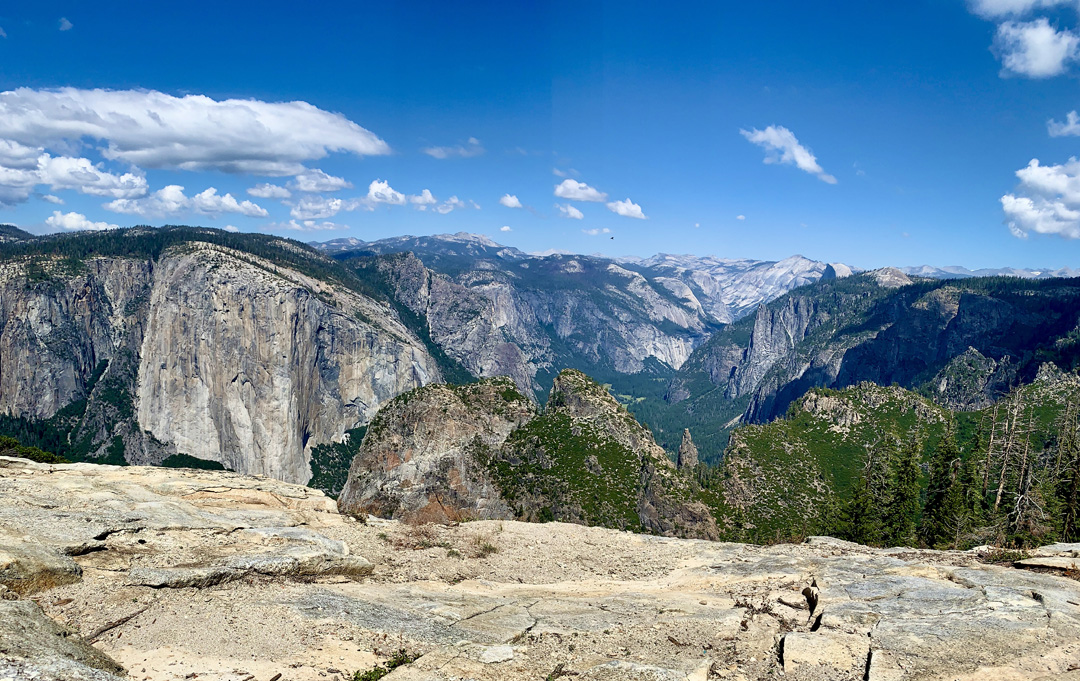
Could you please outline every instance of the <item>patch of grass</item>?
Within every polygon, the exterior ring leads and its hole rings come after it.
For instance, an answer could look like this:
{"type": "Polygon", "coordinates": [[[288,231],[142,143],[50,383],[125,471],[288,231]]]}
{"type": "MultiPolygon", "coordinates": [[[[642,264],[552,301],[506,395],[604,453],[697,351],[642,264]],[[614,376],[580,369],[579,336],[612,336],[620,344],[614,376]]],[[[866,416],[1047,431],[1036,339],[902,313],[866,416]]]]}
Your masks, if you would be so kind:
{"type": "Polygon", "coordinates": [[[399,667],[410,664],[421,656],[410,653],[403,648],[395,652],[387,661],[368,670],[364,671],[355,671],[351,677],[351,681],[378,681],[386,676],[399,667]]]}

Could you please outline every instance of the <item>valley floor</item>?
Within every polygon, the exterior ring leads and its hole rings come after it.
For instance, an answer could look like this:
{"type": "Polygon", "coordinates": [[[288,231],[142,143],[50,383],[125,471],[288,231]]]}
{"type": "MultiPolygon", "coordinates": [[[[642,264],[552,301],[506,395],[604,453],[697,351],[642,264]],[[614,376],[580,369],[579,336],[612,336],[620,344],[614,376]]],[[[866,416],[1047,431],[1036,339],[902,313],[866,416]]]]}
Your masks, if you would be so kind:
{"type": "MultiPolygon", "coordinates": [[[[49,466],[0,457],[0,581],[20,593],[21,600],[0,600],[0,608],[36,600],[46,615],[76,631],[125,668],[130,679],[154,681],[304,681],[348,679],[404,650],[420,657],[385,677],[392,680],[593,679],[870,679],[877,681],[908,679],[1080,679],[1080,583],[1061,576],[983,564],[971,553],[872,549],[828,538],[768,547],[663,538],[574,525],[484,521],[451,526],[413,525],[372,519],[366,524],[337,514],[331,501],[307,488],[229,473],[80,464],[49,466]]],[[[18,639],[15,619],[0,611],[0,679],[116,679],[74,636],[75,654],[18,639]]],[[[1072,555],[1073,547],[1057,547],[1058,555],[1072,555]]]]}

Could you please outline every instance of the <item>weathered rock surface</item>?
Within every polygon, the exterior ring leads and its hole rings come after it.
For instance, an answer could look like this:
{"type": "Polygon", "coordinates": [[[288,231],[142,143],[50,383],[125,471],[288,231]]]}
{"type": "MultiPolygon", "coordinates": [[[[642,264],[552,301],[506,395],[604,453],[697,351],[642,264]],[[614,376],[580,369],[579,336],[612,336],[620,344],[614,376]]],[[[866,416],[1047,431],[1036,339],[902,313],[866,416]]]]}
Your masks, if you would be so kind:
{"type": "MultiPolygon", "coordinates": [[[[1080,654],[1080,582],[1057,576],[979,563],[973,553],[872,549],[828,538],[765,547],[665,538],[575,525],[485,521],[454,525],[415,525],[372,519],[365,525],[335,514],[324,497],[286,484],[222,473],[154,469],[16,464],[7,459],[0,478],[0,525],[8,536],[41,530],[20,541],[58,547],[100,540],[106,549],[74,556],[84,569],[82,580],[36,594],[47,615],[88,635],[131,615],[96,638],[98,649],[126,667],[132,677],[152,681],[269,679],[279,672],[290,681],[316,681],[368,669],[400,648],[420,657],[387,678],[433,681],[547,678],[558,669],[582,679],[761,679],[782,677],[795,681],[1008,679],[1018,681],[1067,679],[1080,654]],[[375,563],[363,582],[330,576],[300,579],[265,573],[221,584],[162,589],[131,583],[124,563],[175,565],[193,545],[217,557],[254,529],[263,534],[269,555],[300,542],[345,546],[375,563]],[[128,533],[148,543],[114,544],[128,533]],[[106,525],[116,530],[103,539],[93,539],[106,525]],[[94,526],[93,506],[107,519],[94,526]]],[[[84,662],[95,654],[79,646],[28,662],[25,652],[0,652],[0,671],[15,678],[112,679],[84,662]],[[81,675],[41,674],[42,664],[58,661],[92,670],[81,675]]],[[[0,617],[0,641],[14,631],[38,649],[55,638],[53,624],[31,624],[34,607],[19,600],[17,617],[0,617]]],[[[1073,547],[1049,547],[1047,554],[1069,553],[1073,547]]]]}
{"type": "Polygon", "coordinates": [[[478,447],[499,448],[513,430],[523,425],[537,414],[534,404],[518,392],[510,379],[492,379],[465,386],[431,385],[404,395],[385,407],[371,424],[360,449],[351,466],[347,483],[339,499],[339,508],[345,513],[366,514],[416,521],[459,521],[465,519],[511,519],[512,513],[482,461],[477,459],[478,447]]]}
{"type": "Polygon", "coordinates": [[[81,399],[89,402],[76,439],[94,443],[90,455],[121,437],[128,462],[155,463],[176,452],[219,462],[234,470],[302,483],[311,478],[310,451],[316,444],[341,440],[346,430],[367,422],[382,404],[404,391],[442,379],[437,366],[420,341],[401,324],[387,306],[335,284],[313,278],[254,255],[195,240],[168,250],[157,260],[100,256],[73,264],[63,260],[13,260],[0,264],[0,412],[42,419],[81,399]]]}
{"type": "Polygon", "coordinates": [[[78,464],[53,466],[0,456],[0,494],[6,499],[0,506],[0,584],[23,595],[81,580],[85,567],[122,573],[129,583],[154,587],[207,586],[255,575],[305,577],[334,574],[356,579],[371,573],[372,563],[351,554],[346,543],[328,538],[305,526],[313,522],[340,522],[333,501],[316,491],[272,480],[220,473],[213,474],[182,469],[132,468],[78,464]]]}
{"type": "Polygon", "coordinates": [[[81,636],[46,616],[38,604],[30,601],[12,601],[0,600],[0,679],[34,679],[38,681],[119,681],[124,669],[106,654],[88,644],[81,636]]]}

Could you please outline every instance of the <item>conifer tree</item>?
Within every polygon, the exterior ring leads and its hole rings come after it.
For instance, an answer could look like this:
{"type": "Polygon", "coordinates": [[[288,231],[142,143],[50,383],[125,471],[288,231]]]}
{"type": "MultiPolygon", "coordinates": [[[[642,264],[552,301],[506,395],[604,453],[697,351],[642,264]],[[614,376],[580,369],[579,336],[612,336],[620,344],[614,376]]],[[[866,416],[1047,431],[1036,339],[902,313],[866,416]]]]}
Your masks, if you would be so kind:
{"type": "Polygon", "coordinates": [[[885,517],[885,543],[894,546],[913,546],[916,542],[916,522],[920,507],[919,503],[921,472],[919,467],[921,446],[918,437],[912,437],[894,457],[890,472],[888,499],[885,517]]]}
{"type": "Polygon", "coordinates": [[[960,475],[961,461],[959,448],[956,443],[954,426],[950,424],[945,435],[935,448],[930,464],[926,503],[924,509],[921,532],[924,542],[931,547],[954,546],[958,537],[965,529],[964,497],[960,475]]]}

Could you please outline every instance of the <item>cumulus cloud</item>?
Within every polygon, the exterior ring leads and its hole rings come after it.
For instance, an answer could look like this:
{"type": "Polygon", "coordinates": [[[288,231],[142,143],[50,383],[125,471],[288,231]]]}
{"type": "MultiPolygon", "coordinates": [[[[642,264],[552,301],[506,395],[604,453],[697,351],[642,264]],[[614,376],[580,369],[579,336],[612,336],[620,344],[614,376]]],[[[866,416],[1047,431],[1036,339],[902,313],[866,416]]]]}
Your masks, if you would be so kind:
{"type": "Polygon", "coordinates": [[[502,232],[511,232],[512,230],[513,229],[509,226],[505,226],[505,225],[500,228],[501,233],[502,232]]]}
{"type": "Polygon", "coordinates": [[[1049,120],[1047,124],[1049,134],[1053,137],[1068,136],[1080,136],[1080,117],[1075,109],[1067,114],[1065,122],[1060,122],[1053,119],[1049,120]]]}
{"type": "Polygon", "coordinates": [[[257,198],[270,199],[289,199],[292,195],[291,191],[285,187],[268,183],[262,183],[246,190],[248,194],[257,198]]]}
{"type": "Polygon", "coordinates": [[[238,201],[230,194],[219,195],[216,188],[211,187],[191,197],[186,196],[181,185],[169,185],[149,195],[141,198],[121,198],[105,204],[106,209],[115,212],[150,217],[159,217],[170,216],[191,212],[213,215],[224,213],[234,213],[252,217],[267,217],[267,210],[248,200],[238,201]]]}
{"type": "Polygon", "coordinates": [[[266,210],[249,200],[238,201],[230,194],[218,195],[216,188],[211,187],[191,198],[191,206],[197,212],[211,215],[221,213],[236,213],[251,217],[266,217],[268,214],[266,210]]]}
{"type": "Polygon", "coordinates": [[[433,195],[428,189],[424,189],[419,195],[414,195],[409,197],[409,201],[419,210],[424,211],[431,205],[437,203],[437,199],[433,195]]]}
{"type": "Polygon", "coordinates": [[[740,134],[749,141],[765,149],[766,155],[764,162],[768,164],[784,164],[793,165],[829,184],[837,184],[836,178],[824,171],[811,151],[802,145],[790,130],[782,126],[769,126],[764,129],[740,130],[740,134]]]}
{"type": "Polygon", "coordinates": [[[499,199],[499,203],[504,206],[510,208],[523,208],[522,204],[516,195],[506,194],[499,199]]]}
{"type": "Polygon", "coordinates": [[[53,156],[10,140],[0,141],[0,203],[13,204],[26,201],[38,185],[47,185],[54,190],[72,189],[85,194],[113,198],[130,198],[142,196],[147,192],[147,183],[142,175],[133,173],[113,174],[94,165],[89,159],[64,156],[53,156]]]}
{"type": "Polygon", "coordinates": [[[471,136],[465,145],[447,146],[435,146],[423,148],[422,152],[436,159],[461,158],[465,158],[474,157],[485,153],[485,149],[477,138],[471,136]]]}
{"type": "Polygon", "coordinates": [[[1031,232],[1053,234],[1072,239],[1080,239],[1080,160],[1072,158],[1064,164],[1047,166],[1041,165],[1038,159],[1033,159],[1028,166],[1019,170],[1016,174],[1021,181],[1017,191],[1001,197],[1002,207],[1007,217],[1009,229],[1015,236],[1023,238],[1031,232]]]}
{"type": "Polygon", "coordinates": [[[240,231],[238,227],[235,226],[230,224],[231,225],[226,225],[223,229],[224,231],[232,233],[237,233],[240,231]]]}
{"type": "Polygon", "coordinates": [[[1068,30],[1056,30],[1045,17],[1028,22],[1007,21],[999,25],[996,35],[996,46],[1000,54],[1003,66],[1003,74],[1013,74],[1035,78],[1047,78],[1065,73],[1069,63],[1080,58],[1080,37],[1068,30]]]}
{"type": "Polygon", "coordinates": [[[555,187],[554,194],[557,197],[569,200],[591,202],[603,202],[607,200],[608,195],[584,183],[571,179],[566,179],[555,187]]]}
{"type": "Polygon", "coordinates": [[[85,215],[74,212],[70,212],[65,214],[55,210],[52,215],[45,220],[46,225],[53,228],[76,231],[80,230],[99,231],[111,229],[118,229],[118,225],[112,224],[105,222],[94,222],[88,219],[85,215]]]}
{"type": "Polygon", "coordinates": [[[61,88],[56,90],[18,89],[0,93],[0,138],[38,148],[81,145],[85,140],[104,145],[101,154],[107,159],[143,167],[191,170],[217,169],[225,172],[280,176],[297,175],[306,171],[305,162],[322,158],[332,152],[345,152],[362,156],[390,154],[389,144],[339,113],[328,112],[302,101],[272,103],[253,99],[216,100],[201,95],[173,96],[158,91],[61,88]]]}
{"type": "Polygon", "coordinates": [[[354,187],[351,183],[342,178],[330,175],[319,169],[309,169],[295,176],[293,180],[289,182],[289,187],[295,191],[311,193],[326,192],[331,192],[354,187]]]}
{"type": "Polygon", "coordinates": [[[970,5],[973,12],[982,17],[990,19],[1007,16],[1018,16],[1026,14],[1035,9],[1047,8],[1067,4],[1076,4],[1076,0],[971,0],[970,5]]]}
{"type": "Polygon", "coordinates": [[[736,216],[736,219],[740,221],[744,221],[746,219],[745,215],[744,215],[741,214],[736,216]]]}
{"type": "Polygon", "coordinates": [[[555,204],[555,206],[558,210],[561,216],[565,218],[581,220],[584,216],[583,213],[576,207],[570,204],[555,204]]]}
{"type": "Polygon", "coordinates": [[[67,31],[73,29],[73,24],[66,17],[62,17],[59,21],[59,31],[67,31]]]}
{"type": "Polygon", "coordinates": [[[372,207],[376,204],[403,205],[406,203],[407,199],[404,194],[395,190],[385,181],[378,179],[370,183],[367,195],[365,199],[366,203],[372,207]]]}
{"type": "Polygon", "coordinates": [[[42,184],[47,184],[56,189],[73,189],[85,194],[115,198],[131,198],[144,195],[148,189],[145,177],[131,173],[117,175],[97,169],[87,158],[53,157],[48,154],[42,154],[38,160],[38,170],[42,184]]]}
{"type": "Polygon", "coordinates": [[[628,198],[622,201],[615,201],[606,204],[607,208],[618,215],[638,219],[647,219],[639,205],[634,203],[628,198]]]}
{"type": "Polygon", "coordinates": [[[594,236],[602,234],[608,234],[612,231],[608,228],[594,228],[592,229],[583,229],[582,232],[588,235],[594,236]]]}
{"type": "Polygon", "coordinates": [[[64,205],[64,200],[57,196],[50,194],[43,194],[40,198],[45,201],[57,205],[64,205]]]}

